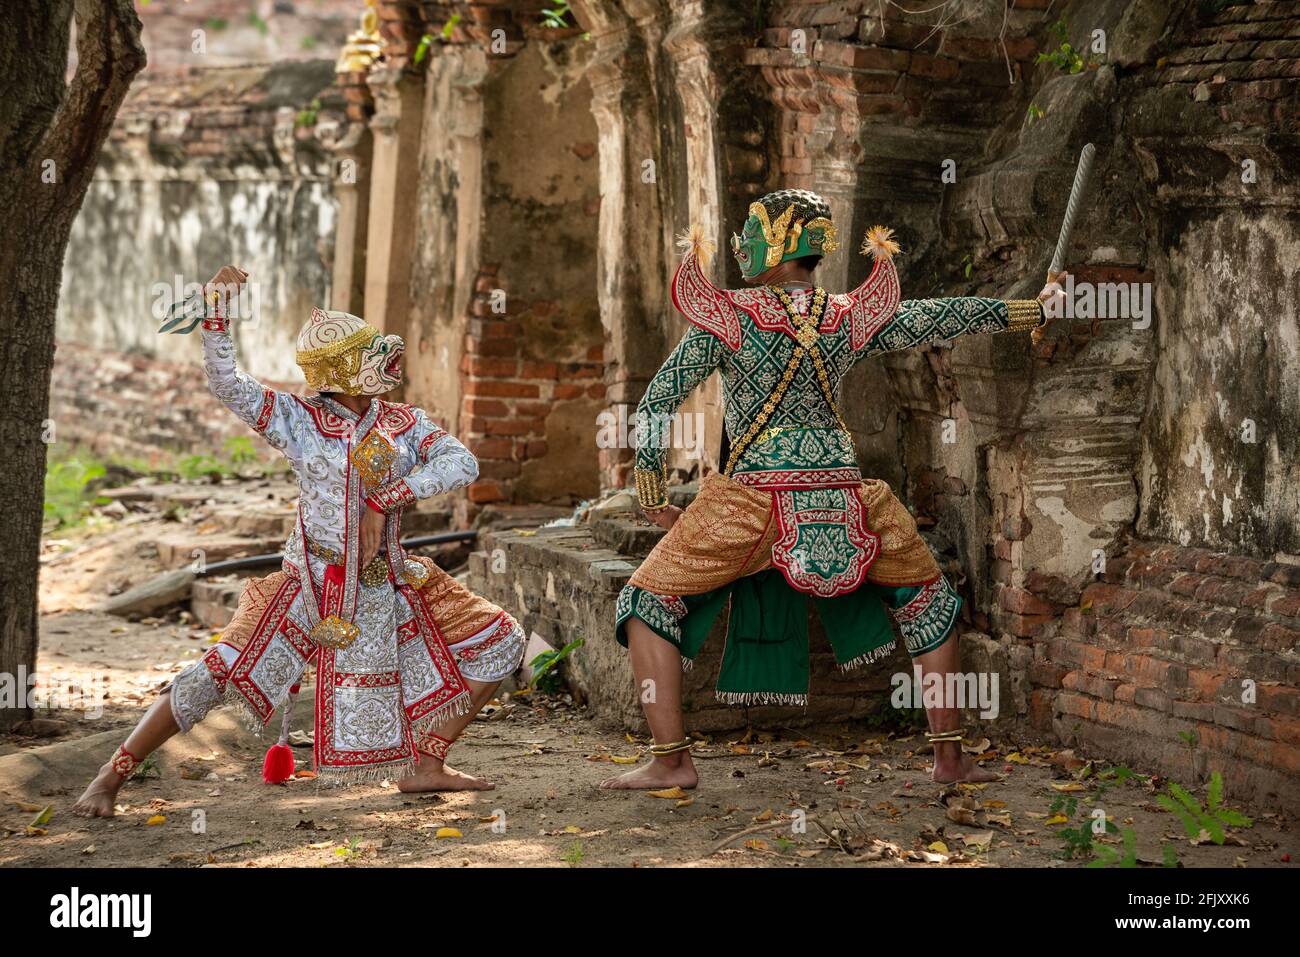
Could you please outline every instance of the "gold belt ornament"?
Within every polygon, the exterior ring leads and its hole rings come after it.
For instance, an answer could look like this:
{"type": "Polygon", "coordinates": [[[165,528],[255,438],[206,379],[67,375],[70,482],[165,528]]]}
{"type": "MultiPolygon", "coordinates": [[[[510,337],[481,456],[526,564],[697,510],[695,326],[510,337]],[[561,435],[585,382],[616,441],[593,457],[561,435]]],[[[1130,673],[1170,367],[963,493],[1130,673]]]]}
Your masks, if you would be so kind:
{"type": "MultiPolygon", "coordinates": [[[[362,583],[368,586],[376,586],[382,584],[388,579],[389,571],[386,557],[382,553],[361,569],[359,576],[362,583]]],[[[307,552],[331,565],[344,565],[344,557],[340,552],[307,538],[306,543],[307,552]]]]}

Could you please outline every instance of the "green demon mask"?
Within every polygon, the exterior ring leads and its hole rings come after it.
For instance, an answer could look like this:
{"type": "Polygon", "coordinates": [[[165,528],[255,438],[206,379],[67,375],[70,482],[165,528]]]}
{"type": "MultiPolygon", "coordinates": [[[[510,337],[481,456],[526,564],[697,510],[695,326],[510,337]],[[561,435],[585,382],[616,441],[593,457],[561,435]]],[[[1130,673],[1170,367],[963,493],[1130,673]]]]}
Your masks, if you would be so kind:
{"type": "Polygon", "coordinates": [[[823,256],[837,248],[835,227],[832,223],[830,207],[823,199],[810,191],[787,189],[770,193],[751,205],[741,234],[731,236],[732,250],[744,278],[750,281],[782,262],[809,256],[823,256]]]}

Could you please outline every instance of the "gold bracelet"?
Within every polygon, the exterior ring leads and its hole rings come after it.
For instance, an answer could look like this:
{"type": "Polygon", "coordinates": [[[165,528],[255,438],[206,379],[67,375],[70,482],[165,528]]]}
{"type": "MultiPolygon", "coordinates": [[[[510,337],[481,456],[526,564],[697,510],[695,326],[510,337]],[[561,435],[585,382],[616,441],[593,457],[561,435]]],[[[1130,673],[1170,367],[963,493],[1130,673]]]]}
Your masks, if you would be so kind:
{"type": "Polygon", "coordinates": [[[665,489],[665,481],[663,475],[657,471],[637,469],[635,473],[635,481],[638,499],[641,506],[644,510],[651,511],[662,509],[668,505],[665,489]]]}
{"type": "Polygon", "coordinates": [[[1045,324],[1046,316],[1040,301],[1036,299],[1030,300],[1003,300],[1007,307],[1008,315],[1007,332],[1017,332],[1037,328],[1045,324]]]}
{"type": "Polygon", "coordinates": [[[657,744],[651,745],[648,750],[651,755],[656,756],[662,756],[688,750],[692,747],[693,743],[691,738],[686,738],[680,741],[663,745],[657,744]]]}

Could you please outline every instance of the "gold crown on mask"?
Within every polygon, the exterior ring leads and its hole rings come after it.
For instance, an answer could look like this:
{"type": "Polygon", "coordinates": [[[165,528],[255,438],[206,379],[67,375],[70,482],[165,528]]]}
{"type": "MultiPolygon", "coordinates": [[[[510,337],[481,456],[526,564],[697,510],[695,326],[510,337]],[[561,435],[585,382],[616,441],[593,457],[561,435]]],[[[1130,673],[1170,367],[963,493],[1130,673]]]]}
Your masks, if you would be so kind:
{"type": "Polygon", "coordinates": [[[362,349],[382,333],[358,317],[342,312],[329,312],[314,306],[308,322],[300,332],[297,343],[296,360],[302,371],[309,387],[320,392],[339,391],[354,395],[354,379],[360,371],[362,359],[362,349]]]}

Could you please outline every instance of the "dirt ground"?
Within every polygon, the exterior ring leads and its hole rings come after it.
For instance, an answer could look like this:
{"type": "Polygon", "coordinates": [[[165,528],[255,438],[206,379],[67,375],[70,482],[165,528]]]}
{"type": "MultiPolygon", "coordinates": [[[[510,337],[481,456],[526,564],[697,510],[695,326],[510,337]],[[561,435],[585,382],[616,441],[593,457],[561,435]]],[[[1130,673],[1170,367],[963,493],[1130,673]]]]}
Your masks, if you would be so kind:
{"type": "MultiPolygon", "coordinates": [[[[163,747],[153,767],[123,789],[116,818],[86,822],[68,810],[86,783],[172,676],[202,653],[214,636],[179,613],[131,622],[92,610],[108,589],[130,587],[157,570],[149,545],[157,520],[142,516],[50,548],[43,576],[44,617],[39,667],[69,696],[102,682],[103,714],[45,711],[21,733],[0,737],[0,866],[173,867],[220,866],[858,866],[926,867],[1083,866],[1088,858],[1064,860],[1064,831],[1081,829],[1098,806],[1119,831],[1098,841],[1122,855],[1124,830],[1132,829],[1137,866],[1288,866],[1296,842],[1291,820],[1245,807],[1254,825],[1230,830],[1225,845],[1190,842],[1179,820],[1155,802],[1166,781],[1106,776],[1106,765],[996,737],[969,741],[968,749],[1005,779],[985,786],[942,787],[929,780],[923,737],[852,724],[702,738],[695,752],[701,787],[681,795],[601,791],[596,782],[647,760],[646,741],[600,726],[566,699],[524,692],[507,693],[473,723],[452,754],[451,764],[497,782],[491,793],[405,796],[391,782],[348,789],[321,788],[306,776],[272,787],[259,778],[265,746],[223,710],[163,747]]],[[[310,729],[310,685],[294,711],[294,729],[310,729]]],[[[295,748],[300,773],[310,769],[310,747],[295,748]]]]}

